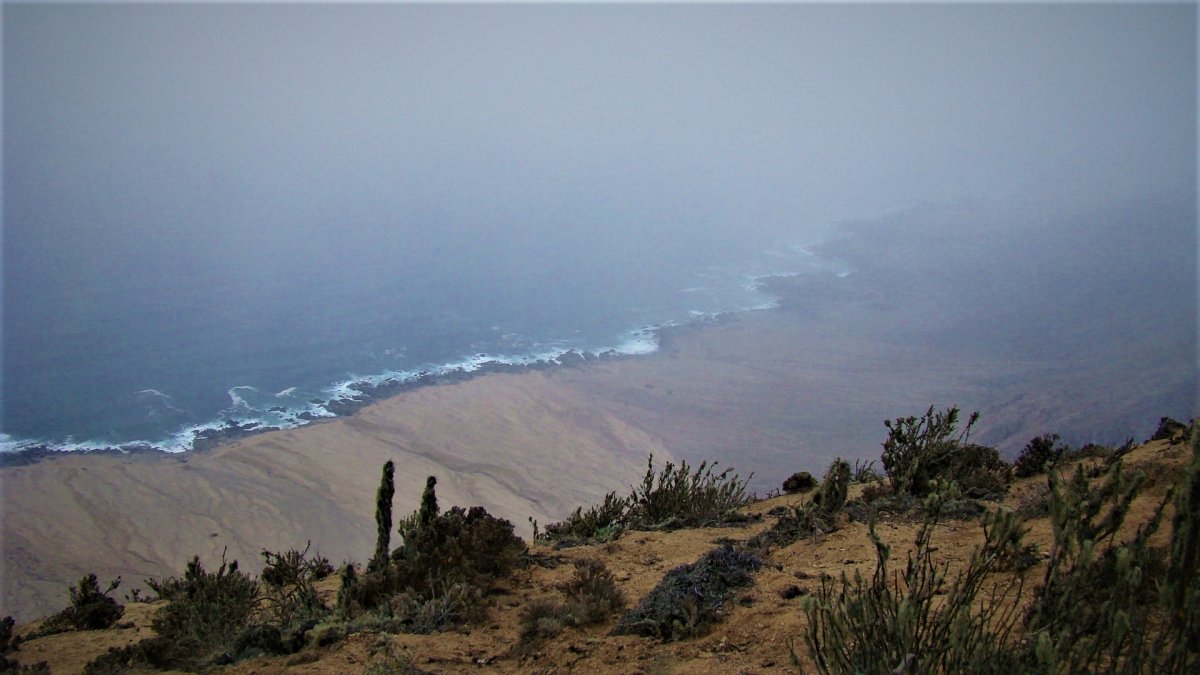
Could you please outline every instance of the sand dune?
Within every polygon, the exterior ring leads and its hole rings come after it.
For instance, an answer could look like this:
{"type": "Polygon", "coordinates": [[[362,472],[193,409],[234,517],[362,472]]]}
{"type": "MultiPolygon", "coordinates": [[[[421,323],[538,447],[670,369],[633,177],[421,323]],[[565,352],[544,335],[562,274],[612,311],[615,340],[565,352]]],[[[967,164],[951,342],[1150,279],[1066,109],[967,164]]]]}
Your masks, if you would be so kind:
{"type": "Polygon", "coordinates": [[[66,584],[93,570],[104,579],[123,575],[126,588],[142,585],[142,577],[176,574],[193,553],[210,562],[219,560],[222,552],[257,569],[261,550],[304,546],[307,541],[336,562],[348,557],[361,560],[374,548],[374,495],[381,465],[390,458],[397,463],[396,514],[415,508],[426,476],[437,475],[442,505],[482,505],[527,530],[530,515],[544,523],[561,518],[576,505],[594,502],[609,490],[623,490],[643,472],[647,455],[670,459],[662,443],[592,404],[588,397],[543,374],[534,372],[519,375],[497,374],[454,385],[427,387],[361,410],[356,416],[300,429],[263,434],[212,452],[179,456],[68,456],[3,470],[4,613],[28,619],[58,609],[66,599],[66,584]]]}

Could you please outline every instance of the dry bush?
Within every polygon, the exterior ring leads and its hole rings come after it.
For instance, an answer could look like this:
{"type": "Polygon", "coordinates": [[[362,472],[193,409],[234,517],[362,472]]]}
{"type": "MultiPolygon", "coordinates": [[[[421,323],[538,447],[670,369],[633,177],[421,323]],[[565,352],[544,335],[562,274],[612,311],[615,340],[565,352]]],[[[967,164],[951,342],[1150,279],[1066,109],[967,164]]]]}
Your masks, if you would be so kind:
{"type": "Polygon", "coordinates": [[[35,635],[28,636],[30,639],[70,631],[93,630],[105,630],[116,624],[124,614],[124,606],[108,595],[118,587],[121,581],[120,577],[110,583],[107,589],[101,592],[96,574],[88,574],[81,578],[78,584],[69,587],[69,605],[59,612],[46,619],[35,635]]]}
{"type": "Polygon", "coordinates": [[[754,584],[751,573],[757,571],[763,564],[759,557],[724,546],[707,553],[695,563],[678,567],[667,573],[657,586],[634,608],[624,613],[613,630],[614,635],[630,634],[657,638],[665,642],[689,637],[703,633],[711,624],[720,620],[726,599],[734,590],[754,584]]]}
{"type": "Polygon", "coordinates": [[[519,653],[527,651],[532,644],[542,639],[557,636],[565,627],[580,627],[602,623],[625,608],[628,601],[623,591],[617,586],[614,578],[602,561],[594,559],[579,559],[574,562],[575,568],[572,578],[556,587],[564,596],[564,602],[560,603],[549,599],[536,599],[526,604],[522,609],[519,618],[521,644],[518,648],[519,653]]]}

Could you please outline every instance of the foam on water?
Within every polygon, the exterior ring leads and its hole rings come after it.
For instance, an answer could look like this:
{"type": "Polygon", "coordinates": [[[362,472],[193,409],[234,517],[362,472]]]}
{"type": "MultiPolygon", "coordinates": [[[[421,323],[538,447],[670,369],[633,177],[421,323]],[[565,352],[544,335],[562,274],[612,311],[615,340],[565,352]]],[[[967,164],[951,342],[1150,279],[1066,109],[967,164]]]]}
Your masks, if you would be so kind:
{"type": "MultiPolygon", "coordinates": [[[[324,418],[336,417],[339,405],[362,402],[374,398],[373,391],[474,373],[494,366],[527,366],[560,364],[567,353],[597,357],[605,354],[632,357],[649,355],[659,350],[658,332],[665,327],[688,323],[711,322],[726,313],[774,309],[779,301],[761,290],[767,278],[815,272],[830,272],[843,277],[851,273],[846,261],[822,258],[810,250],[811,244],[790,244],[768,253],[772,263],[737,267],[714,267],[699,273],[705,284],[681,289],[679,293],[692,297],[708,295],[718,310],[681,309],[678,319],[642,325],[598,344],[587,345],[580,337],[539,342],[517,332],[502,333],[500,337],[512,348],[508,353],[477,352],[452,361],[425,364],[401,370],[391,369],[364,375],[353,375],[314,391],[293,385],[273,394],[246,383],[227,389],[230,405],[210,421],[185,425],[157,441],[137,440],[114,443],[91,440],[77,441],[70,437],[61,440],[17,439],[0,432],[0,454],[35,450],[59,452],[108,450],[125,452],[151,449],[173,454],[193,449],[198,440],[232,432],[244,433],[262,430],[296,428],[324,418]]],[[[168,394],[148,387],[133,394],[152,398],[156,407],[183,413],[168,394]]],[[[482,342],[477,348],[488,348],[482,342]]],[[[501,327],[492,325],[493,332],[501,327]]]]}

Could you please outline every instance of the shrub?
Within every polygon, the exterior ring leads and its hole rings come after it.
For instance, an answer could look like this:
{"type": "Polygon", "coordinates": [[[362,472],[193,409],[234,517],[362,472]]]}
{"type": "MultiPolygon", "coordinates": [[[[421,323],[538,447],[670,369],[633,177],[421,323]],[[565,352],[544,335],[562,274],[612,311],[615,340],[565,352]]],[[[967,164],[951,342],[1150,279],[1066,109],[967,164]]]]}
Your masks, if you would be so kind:
{"type": "Polygon", "coordinates": [[[110,583],[107,589],[101,593],[96,574],[88,574],[81,578],[78,584],[69,587],[70,604],[58,613],[48,618],[37,632],[38,637],[69,631],[92,630],[104,630],[113,626],[124,615],[124,606],[108,595],[120,585],[120,577],[110,583]]]}
{"type": "Polygon", "coordinates": [[[1101,668],[1114,673],[1191,673],[1200,665],[1200,572],[1197,568],[1200,535],[1200,436],[1192,435],[1193,457],[1183,489],[1166,497],[1147,522],[1139,526],[1132,539],[1118,543],[1113,541],[1145,479],[1141,473],[1126,477],[1119,460],[1112,465],[1100,486],[1090,486],[1080,465],[1069,482],[1051,472],[1049,507],[1055,540],[1046,574],[1025,617],[1025,628],[1038,638],[1027,646],[1026,661],[1050,672],[1087,672],[1101,668]],[[1172,499],[1176,503],[1172,535],[1167,551],[1150,546],[1149,541],[1159,528],[1166,506],[1172,499]]]}
{"type": "Polygon", "coordinates": [[[817,485],[817,480],[808,472],[802,471],[793,474],[783,482],[782,487],[783,491],[788,494],[803,494],[812,491],[817,485]]]}
{"type": "Polygon", "coordinates": [[[932,405],[923,416],[884,420],[890,434],[883,445],[882,463],[891,483],[893,493],[898,496],[908,494],[921,498],[928,494],[930,482],[935,479],[956,481],[970,497],[994,497],[1006,491],[1010,476],[1010,467],[1000,459],[999,453],[993,448],[968,443],[970,430],[978,419],[978,413],[972,413],[965,428],[955,436],[959,411],[958,407],[952,407],[943,412],[934,412],[932,405]]]}
{"type": "Polygon", "coordinates": [[[745,491],[746,484],[729,467],[720,473],[714,473],[716,465],[703,462],[694,471],[684,460],[677,469],[673,463],[668,462],[659,474],[654,474],[652,454],[649,459],[647,471],[640,487],[635,487],[629,499],[624,520],[631,528],[640,529],[673,524],[683,527],[701,527],[735,519],[737,510],[752,501],[745,491]]]}
{"type": "Polygon", "coordinates": [[[802,507],[788,506],[771,527],[750,538],[746,545],[748,549],[764,554],[771,546],[781,547],[789,545],[803,537],[815,536],[832,531],[837,528],[837,514],[845,507],[850,471],[849,464],[837,457],[831,465],[817,492],[808,504],[802,507]]]}
{"type": "Polygon", "coordinates": [[[1029,441],[1020,453],[1014,465],[1015,477],[1024,478],[1036,475],[1044,472],[1048,464],[1053,465],[1061,456],[1064,449],[1055,445],[1060,437],[1056,434],[1046,434],[1029,441]]]}
{"type": "Polygon", "coordinates": [[[873,521],[868,532],[876,547],[877,565],[873,577],[867,581],[857,570],[852,581],[843,573],[838,584],[826,577],[816,595],[805,598],[803,608],[809,620],[804,638],[810,654],[820,674],[877,673],[1011,673],[1015,662],[1005,643],[1007,633],[1002,628],[1013,623],[1014,609],[997,596],[977,606],[976,599],[988,574],[1002,561],[1003,553],[1019,543],[1023,533],[1014,514],[1003,508],[984,518],[985,544],[974,551],[966,567],[948,584],[946,566],[933,561],[932,532],[941,515],[943,505],[957,495],[954,485],[935,481],[924,503],[925,518],[902,576],[889,574],[890,547],[877,537],[873,521]]]}
{"type": "Polygon", "coordinates": [[[1178,438],[1186,438],[1189,427],[1169,417],[1162,417],[1158,427],[1149,440],[1153,441],[1162,440],[1171,440],[1173,444],[1178,438]]]}
{"type": "Polygon", "coordinates": [[[615,492],[609,492],[601,505],[589,507],[586,511],[580,506],[564,521],[547,525],[544,532],[544,540],[559,541],[570,539],[602,541],[607,541],[621,531],[628,504],[627,499],[617,497],[615,492]]]}
{"type": "Polygon", "coordinates": [[[519,630],[519,639],[522,644],[529,644],[544,639],[555,637],[563,631],[568,624],[569,618],[569,613],[565,605],[550,599],[541,598],[530,601],[523,606],[518,618],[519,630]]]}
{"type": "Polygon", "coordinates": [[[157,612],[152,621],[152,627],[157,635],[174,646],[175,658],[181,661],[183,666],[195,665],[203,657],[212,652],[228,650],[242,631],[249,625],[259,600],[259,583],[238,569],[237,561],[226,563],[223,555],[220,567],[214,572],[206,571],[197,555],[187,564],[182,578],[169,578],[160,582],[148,581],[149,585],[168,604],[157,612]]]}
{"type": "Polygon", "coordinates": [[[681,639],[702,633],[711,624],[719,620],[727,597],[735,590],[753,584],[751,573],[758,570],[763,564],[759,557],[724,546],[707,553],[695,563],[678,567],[667,573],[657,586],[634,608],[624,613],[612,631],[614,635],[632,634],[669,641],[681,639]]]}
{"type": "Polygon", "coordinates": [[[306,633],[324,617],[328,610],[316,589],[315,583],[329,576],[334,569],[326,558],[319,556],[308,557],[310,543],[302,552],[292,549],[283,553],[261,552],[266,566],[260,576],[265,618],[280,630],[283,649],[288,653],[300,650],[306,641],[306,633]]]}
{"type": "Polygon", "coordinates": [[[574,562],[575,569],[572,578],[558,587],[566,599],[566,607],[571,618],[571,626],[585,626],[600,623],[606,620],[612,615],[623,610],[628,602],[626,595],[616,584],[614,577],[601,560],[592,559],[579,559],[574,562]]]}
{"type": "Polygon", "coordinates": [[[364,615],[372,614],[398,631],[425,633],[451,625],[479,620],[484,613],[483,590],[489,588],[496,580],[507,577],[516,567],[525,548],[524,542],[513,533],[513,526],[509,521],[492,517],[482,506],[465,510],[457,506],[439,514],[435,490],[436,480],[430,477],[416,516],[402,521],[408,527],[402,545],[391,552],[386,565],[359,575],[352,565],[344,568],[337,609],[343,623],[359,619],[368,620],[364,615]]]}

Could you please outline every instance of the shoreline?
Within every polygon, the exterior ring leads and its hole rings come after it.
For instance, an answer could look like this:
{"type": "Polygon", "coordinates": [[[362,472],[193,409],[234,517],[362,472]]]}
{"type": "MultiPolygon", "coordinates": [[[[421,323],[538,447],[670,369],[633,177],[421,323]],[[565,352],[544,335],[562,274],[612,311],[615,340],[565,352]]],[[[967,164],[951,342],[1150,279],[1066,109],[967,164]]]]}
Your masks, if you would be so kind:
{"type": "MultiPolygon", "coordinates": [[[[323,401],[313,399],[308,402],[326,411],[328,415],[317,415],[306,410],[295,416],[304,423],[287,426],[278,426],[229,420],[223,425],[195,430],[188,448],[173,452],[151,442],[133,441],[123,444],[95,448],[61,449],[61,445],[53,442],[38,442],[10,451],[0,452],[0,468],[27,466],[43,461],[72,456],[157,456],[184,458],[204,454],[261,434],[304,428],[351,417],[364,408],[421,388],[462,383],[489,374],[539,372],[640,359],[662,354],[666,341],[678,331],[699,329],[728,322],[732,318],[751,312],[780,309],[782,298],[773,296],[773,301],[766,305],[704,314],[684,323],[669,322],[632,329],[630,334],[643,334],[653,342],[655,348],[646,352],[622,352],[613,347],[598,351],[569,349],[556,355],[523,362],[517,360],[525,357],[491,357],[481,354],[429,370],[421,369],[411,376],[399,378],[385,377],[376,384],[368,380],[380,376],[366,376],[335,386],[353,394],[323,401]]],[[[797,276],[790,273],[763,276],[756,279],[756,289],[763,290],[770,286],[771,280],[797,276]]]]}

